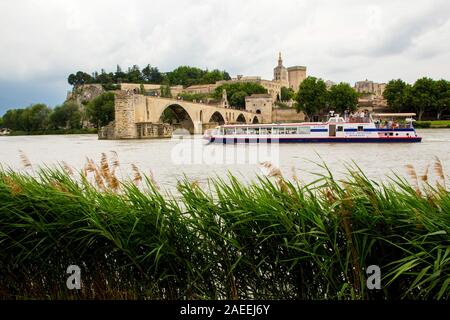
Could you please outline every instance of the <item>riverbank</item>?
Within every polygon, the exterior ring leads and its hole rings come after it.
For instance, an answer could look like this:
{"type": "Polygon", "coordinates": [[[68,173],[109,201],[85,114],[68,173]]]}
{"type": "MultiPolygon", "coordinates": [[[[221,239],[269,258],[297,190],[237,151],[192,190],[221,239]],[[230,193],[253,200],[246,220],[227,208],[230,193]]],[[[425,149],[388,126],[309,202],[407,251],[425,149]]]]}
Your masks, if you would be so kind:
{"type": "Polygon", "coordinates": [[[11,133],[4,136],[24,136],[45,135],[60,135],[81,134],[95,134],[97,133],[97,129],[93,128],[88,128],[90,129],[59,129],[55,130],[35,131],[28,132],[26,131],[11,131],[11,133]]]}
{"type": "Polygon", "coordinates": [[[434,120],[432,121],[418,121],[414,122],[414,127],[419,128],[426,128],[437,129],[450,128],[450,120],[434,120]]]}
{"type": "Polygon", "coordinates": [[[303,184],[295,179],[287,181],[277,169],[272,167],[267,176],[245,185],[232,176],[227,182],[220,179],[210,180],[209,189],[199,187],[198,181],[186,179],[178,183],[177,193],[172,196],[160,191],[158,183],[135,167],[133,178],[120,182],[115,173],[120,170],[118,160],[104,157],[99,165],[88,161],[81,176],[65,165],[59,170],[34,170],[25,157],[23,161],[29,173],[0,170],[0,273],[0,298],[66,299],[344,299],[450,299],[450,193],[440,160],[434,162],[435,182],[427,174],[419,179],[413,168],[409,167],[412,184],[392,174],[390,183],[380,184],[366,178],[363,172],[350,168],[345,179],[338,181],[329,174],[319,174],[314,184],[303,184]],[[68,290],[66,269],[70,264],[81,267],[82,290],[68,290]],[[367,268],[374,265],[381,269],[381,290],[367,288],[367,268]]]}

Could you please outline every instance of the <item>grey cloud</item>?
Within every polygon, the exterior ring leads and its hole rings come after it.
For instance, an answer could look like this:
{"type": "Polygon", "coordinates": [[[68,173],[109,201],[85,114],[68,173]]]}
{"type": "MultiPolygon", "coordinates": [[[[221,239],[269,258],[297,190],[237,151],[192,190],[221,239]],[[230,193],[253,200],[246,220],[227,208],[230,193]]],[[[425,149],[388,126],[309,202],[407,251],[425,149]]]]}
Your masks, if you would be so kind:
{"type": "Polygon", "coordinates": [[[114,70],[117,63],[124,68],[133,64],[144,65],[148,63],[158,66],[162,71],[168,71],[179,65],[192,65],[211,69],[216,68],[228,70],[231,74],[257,75],[271,79],[278,52],[282,51],[286,65],[307,65],[309,73],[327,79],[350,82],[366,78],[385,81],[395,76],[410,79],[427,69],[432,76],[450,78],[448,63],[450,48],[446,43],[450,37],[449,6],[446,1],[394,1],[380,0],[375,3],[367,1],[310,1],[288,0],[283,1],[191,0],[146,1],[142,0],[127,1],[85,0],[74,1],[54,0],[42,1],[18,0],[0,2],[0,81],[10,89],[0,88],[0,107],[25,105],[32,99],[53,104],[58,99],[64,100],[67,74],[79,70],[91,71],[103,69],[114,70]],[[46,88],[53,87],[64,92],[55,96],[52,90],[33,90],[39,85],[46,88]],[[25,92],[21,97],[15,96],[15,92],[25,92]],[[25,90],[28,83],[31,90],[25,90]]]}

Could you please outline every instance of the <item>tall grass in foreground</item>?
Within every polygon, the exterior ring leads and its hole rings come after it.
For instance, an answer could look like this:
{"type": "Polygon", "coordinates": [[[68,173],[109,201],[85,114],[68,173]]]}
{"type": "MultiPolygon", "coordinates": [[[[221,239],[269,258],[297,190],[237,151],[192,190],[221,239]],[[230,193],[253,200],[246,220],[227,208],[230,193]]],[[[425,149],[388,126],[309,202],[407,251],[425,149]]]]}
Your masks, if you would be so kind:
{"type": "Polygon", "coordinates": [[[346,181],[336,181],[329,171],[312,184],[287,181],[277,169],[249,184],[243,184],[231,175],[225,180],[216,178],[210,181],[211,192],[186,179],[179,182],[177,198],[161,193],[152,178],[142,174],[134,167],[134,179],[119,181],[114,173],[119,164],[117,159],[111,166],[104,156],[99,167],[89,159],[85,169],[77,176],[65,164],[59,169],[42,168],[29,175],[0,169],[0,298],[38,299],[269,299],[450,299],[450,199],[441,164],[436,160],[435,169],[441,179],[433,186],[428,180],[428,172],[418,177],[413,168],[409,168],[415,182],[411,184],[395,175],[390,183],[380,184],[370,180],[358,169],[349,169],[346,181]],[[82,290],[67,290],[66,285],[66,268],[73,263],[81,267],[82,290]],[[370,265],[379,265],[382,277],[381,290],[368,290],[366,286],[366,268],[370,265]]]}

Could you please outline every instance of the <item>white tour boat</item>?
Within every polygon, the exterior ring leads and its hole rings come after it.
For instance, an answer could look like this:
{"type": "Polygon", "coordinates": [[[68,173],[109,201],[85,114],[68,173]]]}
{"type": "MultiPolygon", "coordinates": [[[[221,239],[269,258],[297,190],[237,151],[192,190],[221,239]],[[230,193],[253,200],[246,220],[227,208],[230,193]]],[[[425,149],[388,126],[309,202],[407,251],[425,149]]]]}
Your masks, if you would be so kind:
{"type": "Polygon", "coordinates": [[[242,124],[222,125],[206,131],[203,138],[209,141],[217,143],[282,143],[353,142],[363,143],[366,142],[382,142],[386,143],[401,142],[421,142],[422,138],[417,134],[413,126],[413,120],[414,113],[391,113],[343,117],[331,112],[328,121],[324,122],[314,122],[271,124],[242,124]],[[398,117],[405,117],[404,121],[398,122],[394,119],[398,117]]]}

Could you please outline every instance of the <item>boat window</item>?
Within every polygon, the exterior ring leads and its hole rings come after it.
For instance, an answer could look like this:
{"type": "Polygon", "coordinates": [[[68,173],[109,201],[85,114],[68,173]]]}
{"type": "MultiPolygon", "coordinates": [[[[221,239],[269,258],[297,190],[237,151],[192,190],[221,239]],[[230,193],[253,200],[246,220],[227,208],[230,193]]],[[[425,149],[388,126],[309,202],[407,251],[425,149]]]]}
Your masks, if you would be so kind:
{"type": "Polygon", "coordinates": [[[284,128],[280,127],[277,127],[273,128],[272,132],[274,133],[272,134],[284,134],[284,128]]]}
{"type": "Polygon", "coordinates": [[[252,134],[259,134],[259,128],[248,128],[247,133],[251,135],[252,134]]]}
{"type": "Polygon", "coordinates": [[[391,132],[390,131],[389,136],[393,136],[393,132],[391,132]]]}
{"type": "Polygon", "coordinates": [[[310,132],[310,127],[308,126],[301,126],[299,127],[298,128],[298,134],[309,134],[310,132]]]}
{"type": "Polygon", "coordinates": [[[297,128],[295,127],[287,127],[286,130],[286,134],[297,134],[297,128]]]}
{"type": "Polygon", "coordinates": [[[363,131],[364,131],[364,127],[362,126],[358,126],[357,129],[358,132],[363,131]]]}
{"type": "Polygon", "coordinates": [[[338,132],[342,132],[343,130],[343,126],[338,126],[337,129],[338,132]]]}
{"type": "Polygon", "coordinates": [[[240,128],[236,128],[236,134],[246,134],[246,128],[244,128],[238,127],[240,128]]]}
{"type": "Polygon", "coordinates": [[[226,128],[225,130],[225,134],[227,135],[231,135],[235,134],[235,128],[226,128]]]}

